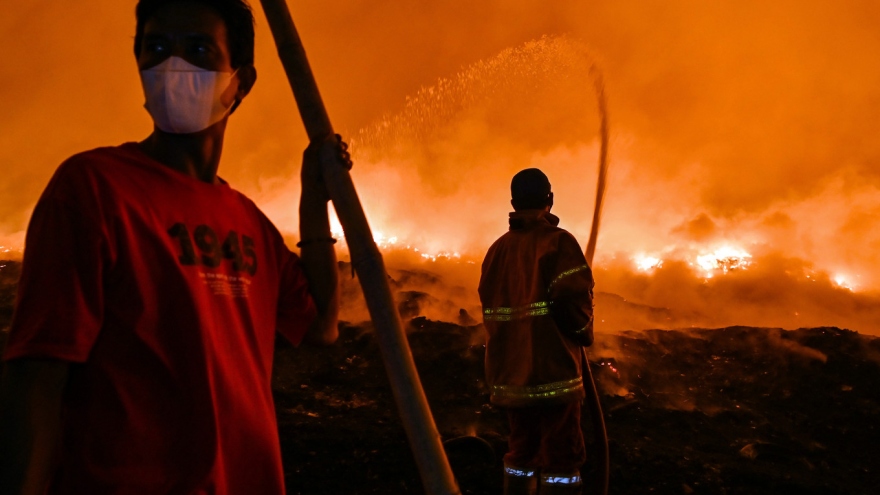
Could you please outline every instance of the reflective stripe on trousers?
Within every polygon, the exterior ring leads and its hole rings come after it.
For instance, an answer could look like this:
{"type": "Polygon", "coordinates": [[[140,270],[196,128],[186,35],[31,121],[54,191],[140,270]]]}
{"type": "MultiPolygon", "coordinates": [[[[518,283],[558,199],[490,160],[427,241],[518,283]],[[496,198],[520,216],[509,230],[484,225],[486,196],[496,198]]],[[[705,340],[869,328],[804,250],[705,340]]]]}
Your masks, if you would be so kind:
{"type": "Polygon", "coordinates": [[[579,473],[573,473],[569,474],[547,474],[541,476],[541,483],[548,485],[565,485],[572,486],[581,484],[582,480],[579,473]]]}
{"type": "Polygon", "coordinates": [[[504,467],[504,471],[506,475],[516,477],[535,477],[536,471],[532,469],[527,469],[517,468],[505,465],[504,467]]]}
{"type": "Polygon", "coordinates": [[[538,480],[536,476],[536,470],[528,468],[518,468],[504,464],[504,478],[503,491],[504,495],[537,495],[538,484],[538,480]]]}

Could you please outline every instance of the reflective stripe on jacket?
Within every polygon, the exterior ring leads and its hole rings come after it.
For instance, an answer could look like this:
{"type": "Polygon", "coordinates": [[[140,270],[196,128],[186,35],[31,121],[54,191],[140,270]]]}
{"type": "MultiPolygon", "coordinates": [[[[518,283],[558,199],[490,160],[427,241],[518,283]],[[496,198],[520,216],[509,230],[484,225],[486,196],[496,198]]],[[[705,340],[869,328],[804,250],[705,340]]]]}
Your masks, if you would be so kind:
{"type": "MultiPolygon", "coordinates": [[[[581,363],[581,345],[592,343],[592,273],[575,238],[566,231],[557,227],[558,218],[542,210],[527,210],[510,213],[511,229],[491,246],[483,262],[479,293],[483,309],[483,320],[488,333],[485,368],[492,403],[508,407],[516,407],[581,400],[584,396],[581,363]],[[580,318],[560,318],[558,309],[562,306],[575,308],[580,318]],[[559,328],[560,324],[577,328],[559,328]]],[[[561,313],[570,314],[570,309],[561,313]]]]}

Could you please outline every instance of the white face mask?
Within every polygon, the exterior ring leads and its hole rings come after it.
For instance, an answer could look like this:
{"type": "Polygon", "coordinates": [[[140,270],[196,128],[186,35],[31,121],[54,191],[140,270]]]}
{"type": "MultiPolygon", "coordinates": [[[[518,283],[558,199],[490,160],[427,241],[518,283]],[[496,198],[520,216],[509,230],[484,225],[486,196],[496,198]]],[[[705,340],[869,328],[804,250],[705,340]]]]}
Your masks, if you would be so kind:
{"type": "Polygon", "coordinates": [[[184,134],[202,131],[221,120],[232,109],[224,106],[220,96],[226,91],[235,73],[217,72],[206,70],[192,64],[177,56],[172,56],[161,63],[149,69],[140,71],[141,78],[146,100],[145,107],[158,128],[167,133],[184,134]]]}

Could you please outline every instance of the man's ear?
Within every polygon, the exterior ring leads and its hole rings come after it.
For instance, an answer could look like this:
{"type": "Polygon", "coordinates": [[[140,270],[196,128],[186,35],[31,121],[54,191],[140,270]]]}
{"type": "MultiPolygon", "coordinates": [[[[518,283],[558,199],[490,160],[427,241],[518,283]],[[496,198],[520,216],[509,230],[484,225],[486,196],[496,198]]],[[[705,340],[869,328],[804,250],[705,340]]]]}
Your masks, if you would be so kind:
{"type": "Polygon", "coordinates": [[[239,81],[239,86],[236,95],[236,100],[240,101],[244,99],[244,97],[248,95],[255,83],[257,78],[257,73],[255,67],[249,63],[239,68],[236,74],[239,81]]]}
{"type": "Polygon", "coordinates": [[[238,79],[239,83],[232,106],[229,113],[231,115],[236,111],[244,98],[249,93],[256,81],[257,75],[255,67],[251,64],[240,67],[236,72],[236,76],[238,79]]]}
{"type": "Polygon", "coordinates": [[[548,208],[552,208],[554,201],[554,196],[552,192],[550,192],[548,196],[547,204],[548,208]]]}

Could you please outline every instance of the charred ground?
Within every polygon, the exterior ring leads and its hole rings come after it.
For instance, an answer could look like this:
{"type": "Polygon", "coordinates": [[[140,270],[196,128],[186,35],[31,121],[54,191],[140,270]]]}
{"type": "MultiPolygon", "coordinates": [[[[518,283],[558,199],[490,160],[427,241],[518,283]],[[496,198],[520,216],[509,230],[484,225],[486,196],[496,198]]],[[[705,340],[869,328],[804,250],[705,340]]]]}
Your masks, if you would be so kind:
{"type": "MultiPolygon", "coordinates": [[[[842,329],[826,328],[794,330],[735,327],[715,330],[655,331],[599,336],[606,349],[596,348],[591,361],[601,392],[610,441],[613,493],[809,494],[870,493],[880,479],[880,432],[876,423],[880,415],[880,365],[880,342],[842,329]]],[[[279,348],[276,366],[276,398],[289,484],[292,493],[422,493],[372,334],[367,327],[344,325],[339,345],[324,350],[279,348]]],[[[495,449],[492,456],[474,442],[454,442],[449,455],[465,494],[501,493],[500,458],[507,446],[504,412],[489,406],[482,379],[482,347],[468,344],[479,327],[466,327],[416,318],[409,322],[410,343],[442,437],[447,441],[470,433],[480,436],[495,449]]],[[[585,423],[586,439],[592,441],[589,425],[585,423]]]]}
{"type": "MultiPolygon", "coordinates": [[[[769,328],[732,327],[712,330],[661,330],[599,334],[590,360],[598,383],[610,439],[611,463],[611,493],[710,494],[873,494],[880,480],[880,340],[837,328],[816,328],[787,331],[769,328]]],[[[293,348],[279,341],[273,381],[288,489],[291,494],[415,494],[423,492],[369,323],[343,323],[338,344],[325,348],[293,348]]],[[[429,402],[464,494],[501,493],[501,458],[506,447],[506,420],[502,411],[489,406],[482,374],[482,328],[463,313],[456,324],[407,317],[409,339],[429,402]],[[460,439],[474,434],[484,440],[460,439]]],[[[6,339],[19,266],[16,262],[0,261],[0,339],[6,339]]],[[[428,296],[400,291],[401,311],[411,317],[428,296]]],[[[585,418],[586,439],[592,441],[589,418],[585,418]]]]}

